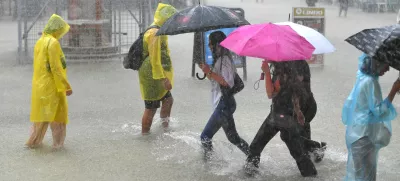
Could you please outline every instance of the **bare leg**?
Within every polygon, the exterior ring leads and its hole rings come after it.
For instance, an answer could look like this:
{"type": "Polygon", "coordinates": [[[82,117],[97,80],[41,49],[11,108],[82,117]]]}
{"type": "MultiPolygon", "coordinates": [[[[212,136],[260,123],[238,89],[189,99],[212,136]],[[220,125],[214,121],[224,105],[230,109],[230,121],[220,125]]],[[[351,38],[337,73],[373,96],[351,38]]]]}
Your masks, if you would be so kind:
{"type": "Polygon", "coordinates": [[[142,135],[145,135],[149,133],[152,123],[154,116],[157,110],[158,109],[145,109],[145,111],[142,118],[142,135]]]}
{"type": "Polygon", "coordinates": [[[32,133],[31,134],[29,139],[26,144],[29,148],[35,148],[41,145],[47,130],[49,123],[45,122],[43,123],[34,123],[31,128],[32,133]]]}
{"type": "Polygon", "coordinates": [[[64,123],[57,123],[59,124],[60,134],[59,143],[60,147],[64,147],[64,144],[66,136],[66,124],[64,123]]]}
{"type": "Polygon", "coordinates": [[[165,99],[162,102],[161,112],[160,115],[163,127],[166,128],[169,126],[169,120],[171,113],[173,102],[174,101],[173,97],[169,97],[165,99]]]}
{"type": "Polygon", "coordinates": [[[52,131],[53,141],[53,147],[54,149],[58,149],[63,147],[63,143],[65,139],[65,130],[66,126],[65,123],[53,122],[49,124],[52,131]]]}

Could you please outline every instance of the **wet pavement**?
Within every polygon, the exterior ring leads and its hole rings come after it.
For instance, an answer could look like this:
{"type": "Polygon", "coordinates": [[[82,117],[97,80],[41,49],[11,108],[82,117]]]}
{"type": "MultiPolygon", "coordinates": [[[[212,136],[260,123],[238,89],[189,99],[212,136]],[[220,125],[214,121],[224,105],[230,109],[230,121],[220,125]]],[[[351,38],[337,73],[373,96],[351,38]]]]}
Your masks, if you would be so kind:
{"type": "MultiPolygon", "coordinates": [[[[316,165],[319,174],[317,178],[309,179],[302,178],[286,147],[278,136],[269,143],[262,154],[261,173],[255,178],[247,178],[242,171],[245,157],[236,147],[230,144],[222,130],[214,138],[216,150],[215,158],[209,163],[204,163],[198,137],[211,114],[210,86],[208,81],[201,81],[191,78],[192,34],[179,35],[170,37],[171,54],[175,68],[175,86],[172,93],[175,99],[173,111],[173,119],[170,131],[164,133],[158,119],[153,125],[151,135],[144,137],[140,135],[141,118],[144,104],[140,97],[137,72],[123,69],[120,61],[93,63],[68,64],[68,77],[75,93],[69,98],[70,114],[70,123],[67,128],[66,150],[58,152],[51,152],[51,133],[46,136],[44,148],[34,150],[25,149],[24,144],[28,137],[30,124],[29,119],[32,70],[32,65],[16,65],[17,24],[10,21],[0,21],[0,140],[3,145],[0,149],[0,180],[14,181],[79,180],[144,180],[155,181],[168,180],[181,181],[220,180],[343,180],[347,155],[344,137],[345,129],[340,120],[343,102],[352,88],[356,74],[359,51],[342,40],[365,28],[374,27],[396,23],[396,14],[367,14],[351,8],[347,18],[338,18],[338,8],[334,6],[326,6],[327,20],[326,35],[337,48],[337,52],[326,56],[324,69],[312,69],[312,88],[318,104],[318,113],[312,124],[312,139],[328,142],[328,149],[324,161],[316,165]]],[[[238,107],[234,116],[239,134],[250,143],[269,111],[270,102],[266,97],[262,82],[259,90],[254,90],[253,85],[260,76],[261,59],[248,58],[248,78],[245,89],[236,96],[238,107]]],[[[252,23],[287,21],[288,14],[293,6],[305,6],[301,0],[267,0],[262,4],[247,0],[208,0],[209,4],[243,8],[246,12],[246,18],[252,23]]],[[[393,122],[393,135],[391,144],[380,152],[378,180],[397,180],[400,161],[397,153],[400,148],[398,137],[399,124],[398,119],[393,122]]],[[[393,70],[380,79],[384,95],[388,92],[398,73],[393,70]]],[[[398,98],[393,103],[399,108],[398,98]]]]}

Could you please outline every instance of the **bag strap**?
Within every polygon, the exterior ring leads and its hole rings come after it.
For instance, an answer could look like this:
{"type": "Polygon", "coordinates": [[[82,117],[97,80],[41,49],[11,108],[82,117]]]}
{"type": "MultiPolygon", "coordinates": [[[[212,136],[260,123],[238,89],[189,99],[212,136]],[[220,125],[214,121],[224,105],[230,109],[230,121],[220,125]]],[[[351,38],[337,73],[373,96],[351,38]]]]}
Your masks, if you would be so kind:
{"type": "Polygon", "coordinates": [[[159,29],[161,28],[157,25],[151,25],[153,26],[149,26],[143,33],[145,33],[149,30],[154,28],[159,29]]]}
{"type": "MultiPolygon", "coordinates": [[[[148,31],[153,28],[159,29],[161,28],[157,25],[151,25],[153,26],[149,26],[142,34],[144,37],[144,34],[148,31]]],[[[146,55],[146,59],[148,56],[150,55],[146,55]]]]}
{"type": "MultiPolygon", "coordinates": [[[[223,57],[223,56],[219,58],[221,59],[220,63],[220,73],[222,76],[223,59],[224,61],[223,57]]],[[[225,55],[224,56],[227,56],[231,62],[231,66],[235,66],[233,60],[233,58],[231,56],[225,55]]],[[[234,77],[233,77],[235,81],[235,76],[236,76],[235,73],[236,73],[234,70],[234,76],[233,74],[234,77]]],[[[235,84],[234,85],[235,87],[235,84]]]]}

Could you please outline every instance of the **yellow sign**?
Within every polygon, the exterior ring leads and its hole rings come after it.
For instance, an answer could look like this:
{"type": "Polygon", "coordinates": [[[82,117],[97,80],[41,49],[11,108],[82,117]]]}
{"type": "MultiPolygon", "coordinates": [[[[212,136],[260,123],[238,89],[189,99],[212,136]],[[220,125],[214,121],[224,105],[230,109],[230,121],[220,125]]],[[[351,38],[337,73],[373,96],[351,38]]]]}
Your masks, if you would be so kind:
{"type": "Polygon", "coordinates": [[[325,16],[325,8],[320,8],[304,7],[296,7],[298,8],[293,8],[293,13],[294,17],[303,16],[312,16],[321,17],[325,16]]]}

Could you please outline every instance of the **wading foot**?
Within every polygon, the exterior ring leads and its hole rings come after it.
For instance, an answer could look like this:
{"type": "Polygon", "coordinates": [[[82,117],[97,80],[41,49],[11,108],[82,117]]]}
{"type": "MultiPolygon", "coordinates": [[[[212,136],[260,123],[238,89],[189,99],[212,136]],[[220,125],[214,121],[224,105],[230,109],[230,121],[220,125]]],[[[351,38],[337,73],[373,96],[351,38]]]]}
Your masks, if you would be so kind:
{"type": "Polygon", "coordinates": [[[161,123],[164,129],[170,128],[169,127],[170,118],[169,117],[167,118],[161,118],[161,123]]]}
{"type": "Polygon", "coordinates": [[[210,161],[212,157],[213,153],[213,151],[209,149],[205,149],[204,152],[203,158],[205,162],[210,161]]]}
{"type": "Polygon", "coordinates": [[[64,149],[64,145],[53,145],[52,150],[53,151],[59,151],[64,149]]]}
{"type": "Polygon", "coordinates": [[[44,145],[41,143],[39,144],[25,144],[25,148],[30,149],[36,149],[41,147],[44,145]]]}
{"type": "Polygon", "coordinates": [[[252,162],[246,162],[246,164],[244,166],[244,170],[247,176],[253,177],[258,174],[259,174],[258,166],[257,166],[252,162]]]}
{"type": "Polygon", "coordinates": [[[315,157],[314,160],[314,162],[318,163],[322,161],[324,157],[325,152],[327,148],[327,143],[325,142],[321,142],[321,148],[314,150],[313,153],[315,157]]]}

